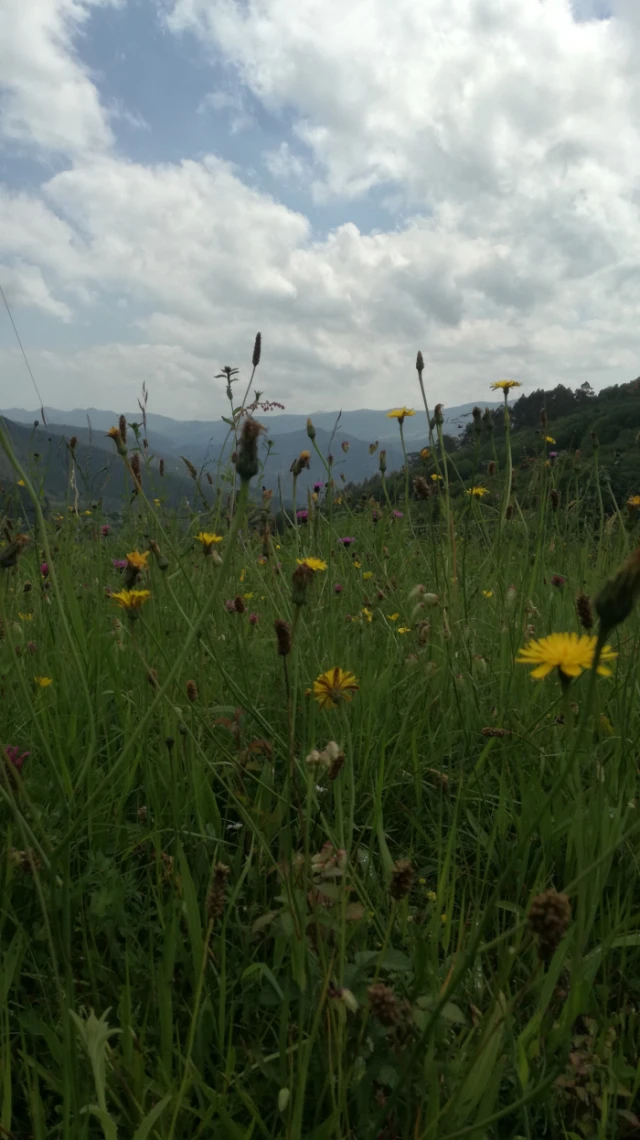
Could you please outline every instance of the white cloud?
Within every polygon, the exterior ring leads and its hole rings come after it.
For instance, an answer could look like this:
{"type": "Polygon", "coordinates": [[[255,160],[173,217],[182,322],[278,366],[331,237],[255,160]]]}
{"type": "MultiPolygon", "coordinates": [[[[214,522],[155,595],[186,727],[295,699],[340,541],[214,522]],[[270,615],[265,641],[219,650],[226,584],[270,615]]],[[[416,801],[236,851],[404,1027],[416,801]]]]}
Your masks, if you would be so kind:
{"type": "MultiPolygon", "coordinates": [[[[71,52],[72,36],[86,10],[68,1],[27,0],[57,14],[66,29],[62,48],[48,26],[51,42],[92,92],[102,130],[85,127],[63,106],[57,129],[74,161],[32,195],[0,192],[0,255],[24,283],[15,300],[52,313],[111,330],[98,347],[35,355],[44,402],[129,403],[143,378],[149,383],[157,412],[211,415],[223,411],[224,397],[211,378],[222,363],[242,363],[259,327],[266,341],[260,383],[290,408],[379,406],[413,397],[415,351],[423,348],[435,394],[449,405],[482,395],[495,376],[513,374],[528,384],[621,382],[635,375],[637,310],[640,303],[640,230],[636,155],[640,147],[640,87],[633,64],[640,26],[633,0],[614,0],[614,20],[575,22],[569,0],[351,0],[245,0],[179,0],[169,22],[175,31],[189,28],[224,54],[253,98],[293,119],[293,133],[265,156],[272,174],[323,195],[349,219],[373,186],[398,210],[396,226],[365,234],[350,220],[316,240],[310,220],[247,184],[250,176],[213,156],[151,167],[125,160],[110,151],[107,122],[89,77],[71,52]]],[[[207,100],[212,109],[239,116],[251,101],[233,84],[207,100]]],[[[4,404],[21,364],[6,355],[4,404]]],[[[22,119],[40,143],[48,134],[37,114],[22,119]]]]}
{"type": "Polygon", "coordinates": [[[28,307],[58,318],[67,323],[71,318],[71,311],[68,305],[54,299],[46,283],[39,267],[18,261],[10,266],[0,264],[0,282],[7,304],[12,308],[28,307]]]}
{"type": "Polygon", "coordinates": [[[0,141],[34,145],[46,152],[74,154],[109,145],[112,137],[106,116],[91,78],[76,54],[75,43],[88,17],[92,0],[2,0],[2,31],[0,35],[0,141]]]}

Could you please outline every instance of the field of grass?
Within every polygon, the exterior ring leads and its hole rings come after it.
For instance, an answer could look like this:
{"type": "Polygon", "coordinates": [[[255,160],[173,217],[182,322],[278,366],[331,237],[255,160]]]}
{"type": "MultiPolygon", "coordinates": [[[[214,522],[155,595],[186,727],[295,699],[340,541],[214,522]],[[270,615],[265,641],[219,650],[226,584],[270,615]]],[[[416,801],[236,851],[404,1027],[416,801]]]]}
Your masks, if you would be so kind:
{"type": "Polygon", "coordinates": [[[640,625],[631,608],[640,583],[634,508],[593,514],[580,498],[589,465],[576,469],[570,502],[555,491],[568,456],[549,460],[545,441],[528,471],[530,506],[521,509],[508,470],[478,473],[461,500],[448,498],[449,463],[438,445],[437,414],[421,483],[402,486],[399,503],[342,496],[312,438],[299,440],[323,486],[283,526],[274,527],[275,500],[248,497],[259,481],[248,420],[242,418],[235,484],[222,483],[213,513],[171,514],[132,460],[132,442],[114,434],[130,493],[121,523],[110,526],[89,503],[45,517],[28,469],[16,466],[37,521],[31,530],[5,491],[0,573],[2,901],[0,918],[0,1136],[24,1140],[198,1140],[207,1136],[232,1140],[481,1140],[634,1136],[640,1128],[640,927],[638,775],[640,625]],[[537,663],[515,663],[550,633],[576,635],[538,648],[537,663]],[[542,679],[531,672],[545,662],[554,668],[542,679]]]}

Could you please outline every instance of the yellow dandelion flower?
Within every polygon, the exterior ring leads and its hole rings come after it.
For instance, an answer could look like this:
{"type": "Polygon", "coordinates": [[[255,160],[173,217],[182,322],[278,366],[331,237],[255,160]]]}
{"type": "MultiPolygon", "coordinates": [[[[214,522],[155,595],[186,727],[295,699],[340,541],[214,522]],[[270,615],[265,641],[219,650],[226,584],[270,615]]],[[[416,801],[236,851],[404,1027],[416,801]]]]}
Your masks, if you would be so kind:
{"type": "Polygon", "coordinates": [[[52,678],[45,676],[34,676],[34,681],[37,686],[41,688],[46,688],[52,684],[53,682],[52,678]]]}
{"type": "Polygon", "coordinates": [[[243,597],[245,600],[249,600],[253,598],[254,594],[253,592],[247,592],[249,593],[244,593],[243,597]]]}
{"type": "Polygon", "coordinates": [[[430,476],[431,480],[435,482],[439,481],[443,481],[443,477],[440,475],[435,473],[430,476]]]}
{"type": "Polygon", "coordinates": [[[640,508],[640,495],[635,495],[630,497],[627,501],[627,506],[632,509],[636,509],[640,508]]]}
{"type": "Polygon", "coordinates": [[[363,580],[367,580],[371,579],[373,575],[373,571],[365,571],[362,576],[363,580]]]}
{"type": "Polygon", "coordinates": [[[125,610],[130,617],[137,617],[142,607],[151,597],[151,592],[147,590],[130,590],[124,589],[116,593],[112,594],[112,600],[125,610]]]}
{"type": "Polygon", "coordinates": [[[241,571],[239,578],[239,580],[242,584],[244,582],[246,574],[246,570],[244,567],[241,571]]]}
{"type": "Polygon", "coordinates": [[[361,568],[361,564],[358,560],[354,560],[353,565],[354,569],[359,569],[361,568]]]}
{"type": "Polygon", "coordinates": [[[137,551],[133,551],[126,554],[127,561],[130,566],[140,571],[148,569],[148,560],[150,555],[149,551],[142,553],[137,551]]]}
{"type": "Polygon", "coordinates": [[[20,479],[17,481],[17,485],[20,487],[25,487],[26,485],[24,479],[20,479]]]}
{"type": "Polygon", "coordinates": [[[155,506],[158,507],[161,505],[161,502],[160,498],[154,498],[154,500],[153,501],[155,506]]]}
{"type": "Polygon", "coordinates": [[[430,456],[430,448],[426,447],[420,450],[420,458],[426,461],[430,456]]]}
{"type": "Polygon", "coordinates": [[[299,459],[303,461],[309,461],[311,457],[311,453],[307,450],[302,450],[299,455],[299,459]]]}
{"type": "Polygon", "coordinates": [[[352,672],[346,671],[339,667],[335,667],[318,676],[313,685],[313,695],[322,709],[333,709],[343,702],[351,701],[354,692],[358,691],[359,687],[355,676],[352,672]]]}
{"type": "Polygon", "coordinates": [[[362,608],[362,613],[368,623],[372,622],[373,615],[371,611],[366,607],[362,608]]]}
{"type": "Polygon", "coordinates": [[[85,509],[83,513],[83,514],[85,517],[90,516],[92,515],[92,511],[89,509],[85,509]]]}
{"type": "Polygon", "coordinates": [[[25,613],[19,612],[18,615],[19,619],[23,621],[32,621],[33,615],[30,613],[25,613]]]}
{"type": "Polygon", "coordinates": [[[431,902],[436,902],[437,900],[437,895],[435,891],[429,890],[426,894],[427,899],[431,902]]]}
{"type": "Polygon", "coordinates": [[[415,410],[404,407],[393,409],[387,413],[387,418],[394,418],[401,421],[408,417],[415,415],[415,410]]]}
{"type": "Polygon", "coordinates": [[[545,442],[548,444],[555,444],[556,440],[552,437],[548,435],[546,436],[545,437],[545,442]]]}
{"type": "Polygon", "coordinates": [[[410,632],[411,631],[411,627],[407,627],[403,626],[402,627],[398,627],[397,633],[401,634],[406,634],[410,632]]]}
{"type": "Polygon", "coordinates": [[[313,557],[307,557],[305,558],[296,560],[298,565],[304,565],[311,570],[315,572],[323,572],[327,570],[327,563],[320,559],[313,557]]]}
{"type": "Polygon", "coordinates": [[[493,596],[493,591],[491,590],[483,590],[482,592],[484,597],[488,599],[492,598],[493,596]]]}
{"type": "Polygon", "coordinates": [[[465,491],[468,496],[481,498],[488,493],[488,488],[481,486],[475,486],[465,491]]]}
{"type": "MultiPolygon", "coordinates": [[[[537,679],[545,678],[556,667],[566,679],[578,677],[585,671],[592,667],[597,640],[596,636],[579,636],[575,633],[553,633],[542,639],[533,640],[521,649],[516,663],[536,666],[531,675],[537,679]]],[[[602,651],[597,671],[600,675],[609,676],[612,671],[603,663],[612,661],[618,654],[609,646],[605,646],[602,651]]]]}
{"type": "Polygon", "coordinates": [[[391,615],[387,615],[388,620],[393,622],[397,621],[400,616],[399,613],[395,613],[391,615]]]}
{"type": "Polygon", "coordinates": [[[507,393],[512,389],[522,386],[521,382],[519,382],[512,380],[501,380],[503,381],[498,381],[491,384],[491,390],[500,390],[507,393]]]}
{"type": "Polygon", "coordinates": [[[195,536],[195,540],[200,542],[203,548],[203,553],[206,555],[210,554],[214,545],[223,541],[223,537],[213,532],[206,532],[202,531],[195,536]]]}

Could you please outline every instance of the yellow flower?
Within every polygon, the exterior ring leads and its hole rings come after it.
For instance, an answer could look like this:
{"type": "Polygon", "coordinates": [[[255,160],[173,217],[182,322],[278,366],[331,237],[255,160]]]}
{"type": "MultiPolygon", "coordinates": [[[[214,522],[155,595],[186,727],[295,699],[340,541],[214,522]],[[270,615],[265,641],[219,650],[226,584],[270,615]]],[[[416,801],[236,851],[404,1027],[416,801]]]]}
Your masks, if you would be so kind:
{"type": "Polygon", "coordinates": [[[253,592],[248,592],[243,595],[244,600],[249,600],[253,598],[254,595],[253,592]]]}
{"type": "Polygon", "coordinates": [[[387,418],[395,418],[401,421],[403,421],[405,417],[409,417],[415,415],[415,410],[404,407],[393,409],[387,413],[387,418]]]}
{"type": "Polygon", "coordinates": [[[362,608],[362,613],[368,623],[371,623],[373,615],[371,611],[366,607],[362,608]]]}
{"type": "Polygon", "coordinates": [[[353,565],[353,566],[355,569],[359,569],[361,568],[361,564],[358,560],[354,560],[353,565]]]}
{"type": "Polygon", "coordinates": [[[304,565],[314,572],[320,571],[323,572],[327,570],[327,563],[320,559],[313,557],[307,557],[305,558],[296,560],[298,565],[304,565]]]}
{"type": "Polygon", "coordinates": [[[335,501],[335,505],[341,505],[342,503],[342,499],[341,497],[337,497],[335,501]]]}
{"type": "Polygon", "coordinates": [[[354,674],[339,667],[335,667],[318,676],[313,685],[313,694],[322,709],[333,709],[343,702],[351,701],[353,695],[359,688],[354,674]]]}
{"type": "Polygon", "coordinates": [[[556,440],[552,437],[548,435],[546,436],[545,437],[545,442],[549,444],[555,444],[556,440]]]}
{"type": "Polygon", "coordinates": [[[213,546],[218,543],[223,541],[223,537],[211,532],[199,532],[194,539],[202,544],[204,554],[206,555],[210,554],[213,546]]]}
{"type": "Polygon", "coordinates": [[[127,612],[130,617],[136,617],[142,607],[151,597],[150,591],[146,590],[128,590],[124,589],[116,593],[112,594],[112,600],[127,612]]]}
{"type": "Polygon", "coordinates": [[[411,631],[411,629],[412,628],[403,626],[398,628],[397,632],[400,634],[405,634],[411,631]]]}
{"type": "Polygon", "coordinates": [[[493,597],[493,591],[491,590],[483,590],[482,592],[484,597],[488,599],[492,597],[493,597]]]}
{"type": "Polygon", "coordinates": [[[365,571],[362,576],[363,580],[367,580],[371,579],[373,575],[372,571],[365,571]]]}
{"type": "MultiPolygon", "coordinates": [[[[578,677],[585,671],[592,667],[597,640],[596,636],[579,636],[575,633],[553,633],[544,638],[531,641],[520,650],[520,656],[515,659],[517,663],[537,666],[532,673],[532,677],[539,679],[546,677],[556,666],[566,678],[578,677]]],[[[597,671],[600,675],[611,676],[611,670],[602,663],[612,661],[618,654],[609,646],[604,646],[597,671]]]]}
{"type": "Polygon", "coordinates": [[[26,485],[24,479],[19,479],[17,483],[18,486],[21,487],[25,487],[26,485]]]}
{"type": "Polygon", "coordinates": [[[602,731],[608,736],[612,736],[614,732],[613,726],[610,720],[606,714],[602,713],[600,717],[600,723],[602,731]]]}
{"type": "Polygon", "coordinates": [[[307,450],[302,450],[299,455],[299,459],[303,461],[309,461],[311,457],[311,453],[307,450]]]}
{"type": "Polygon", "coordinates": [[[433,473],[430,477],[432,481],[441,481],[444,479],[441,475],[433,473]]]}
{"type": "Polygon", "coordinates": [[[488,493],[488,488],[481,486],[474,486],[471,488],[466,490],[466,494],[472,497],[476,497],[480,498],[488,493]]]}
{"type": "Polygon", "coordinates": [[[317,502],[318,500],[318,494],[315,492],[313,492],[311,496],[312,501],[317,502]]]}
{"type": "Polygon", "coordinates": [[[241,571],[239,578],[239,580],[242,584],[244,582],[246,574],[246,570],[244,567],[241,571]]]}
{"type": "Polygon", "coordinates": [[[426,894],[427,899],[431,902],[433,902],[437,901],[437,895],[435,891],[429,890],[426,894]]]}
{"type": "Polygon", "coordinates": [[[23,621],[32,621],[32,614],[19,612],[18,615],[19,619],[23,621]]]}
{"type": "Polygon", "coordinates": [[[491,390],[500,390],[506,393],[512,389],[522,386],[521,382],[519,382],[512,380],[501,380],[503,381],[498,381],[491,384],[491,390]]]}
{"type": "Polygon", "coordinates": [[[391,615],[387,615],[388,620],[389,620],[393,622],[397,621],[399,617],[399,613],[395,613],[391,615]]]}
{"type": "Polygon", "coordinates": [[[84,516],[91,516],[92,512],[90,509],[87,509],[83,512],[84,516]]]}
{"type": "Polygon", "coordinates": [[[640,508],[640,495],[635,495],[630,497],[627,501],[627,507],[634,509],[640,508]]]}
{"type": "Polygon", "coordinates": [[[448,917],[446,913],[442,913],[440,916],[440,920],[443,925],[447,925],[448,917]]]}
{"type": "Polygon", "coordinates": [[[420,458],[426,461],[430,456],[430,449],[426,447],[420,451],[420,458]]]}
{"type": "Polygon", "coordinates": [[[127,553],[126,557],[128,564],[137,570],[146,570],[148,567],[148,561],[150,554],[148,551],[143,553],[136,551],[127,553]]]}
{"type": "Polygon", "coordinates": [[[160,498],[154,498],[153,503],[154,501],[154,506],[155,504],[158,508],[161,504],[161,502],[160,498]]]}
{"type": "Polygon", "coordinates": [[[45,688],[52,684],[52,678],[45,676],[34,676],[34,683],[41,688],[45,688]]]}

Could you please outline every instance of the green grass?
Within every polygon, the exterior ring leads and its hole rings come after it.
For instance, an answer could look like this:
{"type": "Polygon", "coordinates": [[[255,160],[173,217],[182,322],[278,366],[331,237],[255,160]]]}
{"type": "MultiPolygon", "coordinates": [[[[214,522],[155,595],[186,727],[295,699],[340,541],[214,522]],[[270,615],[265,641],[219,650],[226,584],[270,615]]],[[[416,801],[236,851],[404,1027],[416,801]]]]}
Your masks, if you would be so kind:
{"type": "MultiPolygon", "coordinates": [[[[271,502],[256,506],[240,491],[229,514],[228,482],[221,485],[216,512],[179,517],[139,494],[105,538],[100,511],[44,515],[34,489],[35,528],[15,567],[0,569],[2,746],[31,752],[19,774],[7,757],[0,783],[3,834],[0,948],[0,1136],[44,1140],[241,1138],[435,1140],[633,1135],[639,1104],[640,889],[637,753],[640,734],[638,619],[633,614],[607,636],[619,655],[610,679],[586,672],[564,692],[557,673],[540,682],[513,660],[528,637],[580,630],[575,596],[596,594],[635,546],[631,519],[591,512],[580,491],[594,480],[588,463],[571,475],[572,501],[551,502],[564,460],[549,468],[542,450],[527,474],[528,488],[501,524],[506,492],[498,475],[483,499],[408,498],[404,481],[398,505],[370,504],[323,489],[305,524],[273,527],[271,502]],[[573,919],[550,959],[542,962],[526,917],[534,897],[552,887],[569,895],[573,919]],[[109,596],[124,584],[111,561],[148,548],[149,537],[159,544],[164,570],[152,554],[136,585],[152,595],[134,621],[109,596]],[[309,693],[317,676],[337,666],[356,674],[359,690],[327,711],[309,693]],[[304,555],[324,560],[295,606],[291,577],[304,555]],[[410,860],[413,876],[407,895],[389,890],[397,860],[410,860]],[[332,740],[345,758],[331,769],[306,762],[332,740]],[[277,652],[274,620],[287,621],[295,634],[290,655],[277,652]],[[208,559],[194,536],[204,528],[225,536],[208,559]]],[[[3,514],[28,531],[9,493],[3,514]]]]}

